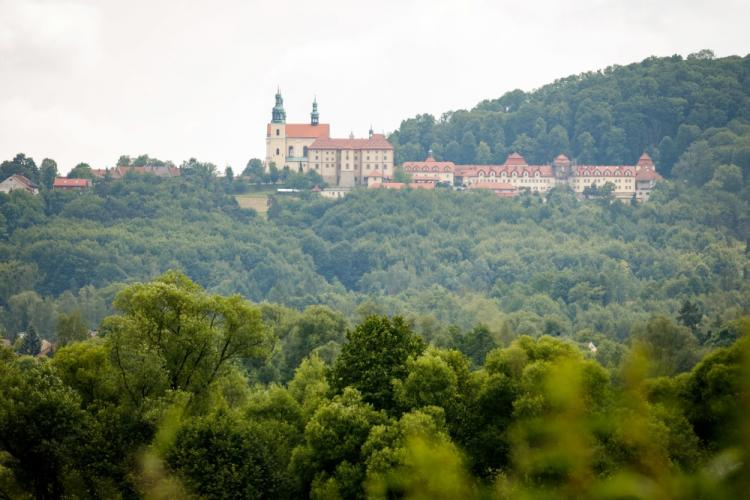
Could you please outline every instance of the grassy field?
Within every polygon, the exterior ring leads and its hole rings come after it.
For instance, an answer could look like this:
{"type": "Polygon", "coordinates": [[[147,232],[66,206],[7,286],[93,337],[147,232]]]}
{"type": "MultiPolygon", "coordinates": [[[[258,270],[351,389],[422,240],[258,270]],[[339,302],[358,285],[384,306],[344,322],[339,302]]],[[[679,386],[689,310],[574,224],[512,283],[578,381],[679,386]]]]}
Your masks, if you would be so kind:
{"type": "Polygon", "coordinates": [[[252,193],[237,195],[235,197],[242,208],[251,208],[255,210],[260,214],[265,214],[268,209],[267,203],[269,193],[265,192],[259,192],[257,193],[252,193]]]}

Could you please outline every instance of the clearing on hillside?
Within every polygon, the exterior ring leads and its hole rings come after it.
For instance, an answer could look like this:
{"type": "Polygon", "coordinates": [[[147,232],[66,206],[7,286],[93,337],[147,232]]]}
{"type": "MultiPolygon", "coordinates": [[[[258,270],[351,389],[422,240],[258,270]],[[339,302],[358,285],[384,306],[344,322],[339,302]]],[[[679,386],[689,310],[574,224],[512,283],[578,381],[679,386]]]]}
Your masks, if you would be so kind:
{"type": "Polygon", "coordinates": [[[251,194],[237,195],[235,197],[241,208],[251,208],[255,210],[260,214],[261,213],[265,214],[268,210],[268,195],[264,193],[255,193],[251,194]]]}

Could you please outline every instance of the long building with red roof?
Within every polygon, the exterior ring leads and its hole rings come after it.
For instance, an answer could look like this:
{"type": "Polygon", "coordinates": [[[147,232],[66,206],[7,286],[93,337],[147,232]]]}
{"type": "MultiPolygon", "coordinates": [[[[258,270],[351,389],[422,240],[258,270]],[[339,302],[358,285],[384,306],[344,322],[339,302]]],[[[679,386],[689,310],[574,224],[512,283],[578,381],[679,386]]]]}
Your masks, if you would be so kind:
{"type": "Polygon", "coordinates": [[[502,196],[511,196],[524,191],[544,193],[557,186],[567,185],[582,196],[593,191],[594,187],[601,188],[608,184],[612,186],[614,197],[621,199],[630,199],[635,195],[638,200],[646,200],[658,180],[662,178],[656,171],[652,159],[645,152],[635,165],[581,165],[573,163],[568,157],[562,154],[557,156],[551,164],[529,165],[519,153],[510,154],[502,165],[457,165],[451,162],[436,161],[429,151],[427,158],[420,162],[404,162],[403,167],[415,182],[429,178],[434,180],[436,175],[441,175],[440,181],[447,182],[472,189],[489,189],[502,196]]]}

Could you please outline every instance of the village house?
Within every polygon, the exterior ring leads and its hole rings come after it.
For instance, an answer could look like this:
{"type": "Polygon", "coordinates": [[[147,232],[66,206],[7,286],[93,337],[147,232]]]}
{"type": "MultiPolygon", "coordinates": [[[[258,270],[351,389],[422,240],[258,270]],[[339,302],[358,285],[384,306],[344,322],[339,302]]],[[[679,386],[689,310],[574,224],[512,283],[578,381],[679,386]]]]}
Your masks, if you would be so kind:
{"type": "Polygon", "coordinates": [[[0,183],[0,192],[8,194],[13,191],[18,190],[26,191],[31,194],[36,194],[38,191],[38,187],[26,177],[20,174],[13,174],[1,182],[0,183]]]}
{"type": "Polygon", "coordinates": [[[54,180],[53,186],[53,190],[72,191],[80,191],[90,189],[92,185],[92,181],[89,179],[79,179],[59,178],[59,177],[54,180]]]}

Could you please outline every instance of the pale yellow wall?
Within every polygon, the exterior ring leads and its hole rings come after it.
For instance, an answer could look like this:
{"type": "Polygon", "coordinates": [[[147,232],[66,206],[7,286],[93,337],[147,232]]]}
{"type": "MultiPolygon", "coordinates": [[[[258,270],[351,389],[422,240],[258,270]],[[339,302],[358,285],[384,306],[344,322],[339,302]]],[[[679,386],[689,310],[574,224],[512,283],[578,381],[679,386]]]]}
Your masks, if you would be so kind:
{"type": "Polygon", "coordinates": [[[266,140],[266,169],[268,169],[271,162],[274,162],[277,168],[283,169],[285,158],[286,135],[285,134],[285,124],[275,124],[271,123],[271,133],[266,140]],[[275,135],[277,130],[279,131],[279,136],[275,135]],[[278,156],[276,152],[277,148],[279,152],[278,156]]]}
{"type": "Polygon", "coordinates": [[[393,174],[393,155],[392,151],[374,150],[340,149],[316,149],[309,152],[307,163],[305,170],[313,170],[320,174],[327,183],[336,185],[342,182],[347,186],[354,185],[364,185],[371,172],[375,171],[382,172],[385,177],[392,178],[393,174]]]}
{"type": "Polygon", "coordinates": [[[614,176],[575,176],[577,177],[570,177],[569,184],[574,191],[580,193],[587,187],[593,185],[602,186],[608,182],[610,182],[615,185],[615,193],[628,193],[632,196],[635,191],[635,176],[629,176],[620,177],[614,176]]]}
{"type": "Polygon", "coordinates": [[[305,146],[309,147],[315,140],[315,138],[290,138],[286,137],[285,128],[285,124],[275,124],[271,123],[271,135],[266,138],[266,168],[268,168],[270,162],[274,162],[276,166],[280,170],[287,166],[293,171],[298,171],[301,166],[305,172],[309,168],[307,160],[303,159],[304,149],[305,146]],[[293,147],[293,161],[289,155],[289,148],[293,147]],[[276,130],[280,132],[276,136],[276,130]],[[278,148],[279,153],[275,154],[278,148]]]}

